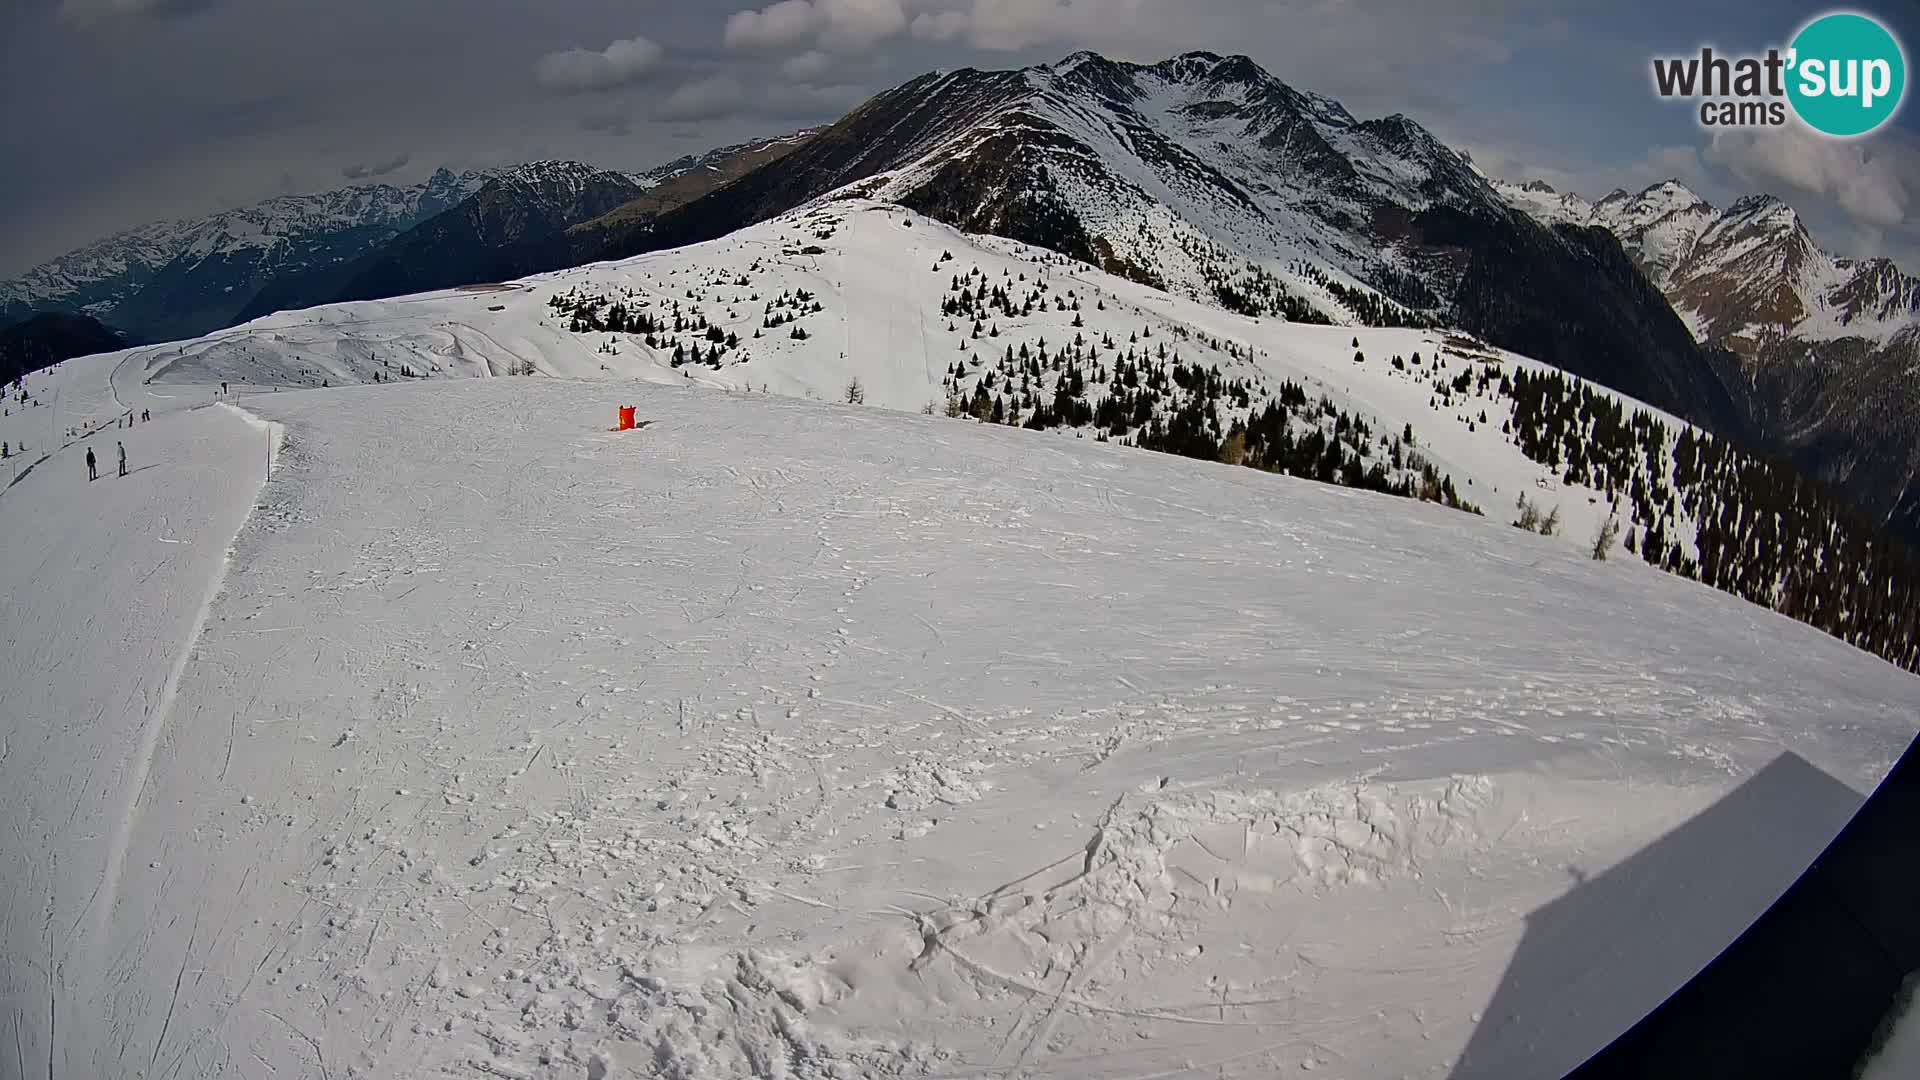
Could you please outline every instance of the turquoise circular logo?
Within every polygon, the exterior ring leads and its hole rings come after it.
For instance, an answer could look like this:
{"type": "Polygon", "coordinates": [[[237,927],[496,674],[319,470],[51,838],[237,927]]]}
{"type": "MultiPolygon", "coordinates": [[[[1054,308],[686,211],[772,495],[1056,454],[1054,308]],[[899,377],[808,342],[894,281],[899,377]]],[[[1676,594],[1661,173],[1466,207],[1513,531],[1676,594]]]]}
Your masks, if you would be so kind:
{"type": "Polygon", "coordinates": [[[1872,17],[1844,11],[1819,17],[1804,27],[1791,43],[1788,97],[1797,115],[1813,129],[1830,136],[1849,137],[1867,134],[1890,120],[1902,102],[1905,86],[1905,60],[1903,50],[1893,34],[1872,17]]]}

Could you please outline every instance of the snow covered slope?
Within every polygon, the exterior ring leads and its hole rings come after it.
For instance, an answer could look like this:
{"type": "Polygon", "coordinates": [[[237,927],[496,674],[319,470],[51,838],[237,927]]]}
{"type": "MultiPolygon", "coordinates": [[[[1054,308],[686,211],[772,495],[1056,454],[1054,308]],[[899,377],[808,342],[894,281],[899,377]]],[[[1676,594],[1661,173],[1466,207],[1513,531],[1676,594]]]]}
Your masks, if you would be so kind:
{"type": "MultiPolygon", "coordinates": [[[[527,373],[688,383],[839,401],[856,380],[867,405],[946,412],[951,398],[969,405],[977,392],[1032,402],[1053,403],[1063,372],[1024,373],[1022,350],[1064,350],[1110,381],[1125,356],[1204,367],[1245,383],[1245,396],[1222,405],[1213,422],[1215,438],[1298,386],[1297,427],[1322,400],[1366,424],[1366,460],[1397,465],[1390,480],[1418,473],[1415,453],[1449,479],[1462,500],[1507,516],[1520,496],[1563,512],[1562,544],[1588,545],[1610,502],[1603,483],[1568,483],[1564,471],[1530,460],[1504,428],[1516,405],[1499,391],[1499,377],[1551,369],[1447,331],[1323,326],[1241,315],[1154,289],[1013,241],[964,235],[896,205],[837,197],[716,242],[616,263],[581,267],[505,285],[283,313],[192,341],[134,350],[131,365],[157,384],[315,386],[423,376],[499,376],[527,373]],[[995,287],[1008,292],[1013,315],[978,305],[962,315],[953,306],[960,292],[987,297],[995,287]],[[659,324],[653,334],[601,329],[643,316],[659,324]]],[[[1630,399],[1625,407],[1661,419],[1676,436],[1687,426],[1630,399]]],[[[1684,543],[1693,524],[1682,509],[1667,522],[1684,543]]],[[[1153,412],[1163,426],[1173,420],[1174,394],[1153,412]]],[[[1639,528],[1653,527],[1655,515],[1622,508],[1639,528]]],[[[1095,403],[1112,390],[1096,383],[1083,396],[1095,403]]],[[[1332,438],[1340,423],[1328,413],[1318,418],[1332,438]]]]}
{"type": "Polygon", "coordinates": [[[1632,564],[1607,564],[1469,513],[1066,436],[659,381],[472,379],[242,395],[256,426],[185,382],[147,381],[149,353],[76,361],[28,380],[37,400],[156,410],[154,422],[93,436],[128,442],[136,475],[87,484],[72,446],[0,495],[6,675],[0,678],[0,943],[0,1075],[755,1076],[996,1075],[1437,1076],[1502,1024],[1570,1033],[1557,1043],[1475,1052],[1484,1075],[1550,1074],[1687,976],[1788,882],[1911,736],[1914,679],[1808,628],[1632,564]],[[1814,765],[1725,830],[1700,812],[1789,751],[1814,765]],[[1556,964],[1562,975],[1529,1017],[1484,1011],[1556,964]],[[1633,904],[1582,905],[1583,882],[1624,878],[1633,904]],[[606,431],[619,403],[638,405],[646,428],[606,431]],[[1634,855],[1678,826],[1653,867],[1634,855]]]}
{"type": "Polygon", "coordinates": [[[847,190],[716,242],[491,286],[284,313],[198,340],[134,351],[129,364],[158,383],[313,386],[434,376],[566,375],[690,383],[960,415],[1215,459],[1477,509],[1505,519],[1551,518],[1561,544],[1590,550],[1600,525],[1618,505],[1624,550],[1649,562],[1808,620],[1902,665],[1920,664],[1920,633],[1879,617],[1864,580],[1901,603],[1920,586],[1920,570],[1876,555],[1879,536],[1862,529],[1824,491],[1649,407],[1452,331],[1322,326],[1239,314],[1105,273],[1048,251],[993,237],[969,237],[912,212],[847,190]]]}

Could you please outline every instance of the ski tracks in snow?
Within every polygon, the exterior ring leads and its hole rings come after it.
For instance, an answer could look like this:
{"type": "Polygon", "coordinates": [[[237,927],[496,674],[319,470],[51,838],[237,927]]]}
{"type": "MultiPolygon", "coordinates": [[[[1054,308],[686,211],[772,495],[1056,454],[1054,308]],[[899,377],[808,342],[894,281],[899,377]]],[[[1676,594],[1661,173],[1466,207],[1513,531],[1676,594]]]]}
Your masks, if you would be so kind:
{"type": "MultiPolygon", "coordinates": [[[[1,712],[23,721],[7,735],[13,752],[0,768],[15,839],[35,841],[67,857],[38,866],[32,849],[5,851],[6,878],[47,884],[64,935],[52,942],[47,977],[56,982],[53,1015],[31,1026],[15,1020],[22,1057],[92,1073],[91,1055],[106,1051],[114,1023],[105,1002],[126,938],[114,920],[131,854],[128,842],[146,797],[148,771],[172,710],[178,683],[219,583],[222,552],[239,527],[261,479],[251,428],[220,412],[161,417],[122,434],[137,464],[158,466],[129,478],[110,477],[88,484],[67,468],[36,474],[16,489],[5,542],[12,571],[3,584],[9,618],[34,635],[8,654],[30,667],[0,680],[1,712]]],[[[16,960],[24,947],[25,896],[13,891],[0,899],[0,942],[16,960]]]]}
{"type": "MultiPolygon", "coordinates": [[[[300,434],[297,466],[276,475],[234,544],[234,569],[206,618],[148,758],[147,797],[121,844],[163,868],[137,893],[130,853],[111,930],[123,961],[104,1007],[97,1075],[325,1074],[682,1077],[1179,1072],[1253,1076],[1309,1066],[1339,1074],[1429,1070],[1466,1039],[1528,904],[1565,888],[1564,865],[1620,852],[1683,812],[1655,795],[1725,778],[1686,747],[1732,746],[1741,769],[1784,739],[1782,718],[1814,712],[1892,742],[1904,681],[1811,631],[1768,646],[1699,613],[1726,598],[1665,593],[1666,582],[1584,566],[1519,579],[1489,557],[1513,531],[1442,510],[1362,497],[1128,450],[948,421],[697,391],[647,389],[645,432],[607,433],[602,386],[508,379],[278,395],[255,407],[300,434]],[[1634,776],[1635,805],[1602,821],[1559,793],[1634,776]],[[1711,667],[1646,645],[1689,640],[1711,667]]],[[[1883,758],[1806,731],[1802,746],[1840,766],[1883,758]]],[[[2,770],[32,752],[15,737],[2,770]]]]}
{"type": "MultiPolygon", "coordinates": [[[[110,938],[113,914],[118,898],[129,842],[145,793],[148,775],[159,742],[173,709],[179,682],[204,629],[215,598],[219,595],[227,572],[227,558],[223,554],[218,567],[202,591],[188,631],[156,697],[146,702],[146,717],[130,759],[131,773],[108,847],[108,858],[93,911],[94,940],[103,943],[110,938]]],[[[270,425],[233,406],[226,407],[248,423],[249,428],[264,435],[268,448],[261,460],[260,483],[264,483],[282,435],[278,425],[270,425]]],[[[183,543],[162,537],[161,543],[183,543]]],[[[164,531],[166,518],[159,518],[164,531]]]]}

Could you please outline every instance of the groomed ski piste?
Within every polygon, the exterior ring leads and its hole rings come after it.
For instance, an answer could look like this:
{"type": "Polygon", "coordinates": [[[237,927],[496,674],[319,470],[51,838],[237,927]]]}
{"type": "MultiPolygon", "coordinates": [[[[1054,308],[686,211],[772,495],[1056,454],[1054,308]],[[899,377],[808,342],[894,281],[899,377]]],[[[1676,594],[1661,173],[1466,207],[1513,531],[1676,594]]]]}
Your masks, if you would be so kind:
{"type": "Polygon", "coordinates": [[[1443,333],[1302,326],[1233,316],[869,203],[830,203],[706,246],[476,290],[278,315],[207,339],[77,360],[29,378],[0,427],[33,466],[0,494],[0,818],[0,1077],[977,1077],[1557,1077],[1659,1002],[1738,934],[1823,847],[1914,735],[1915,679],[1816,630],[1626,558],[1591,562],[1592,493],[1554,488],[1570,525],[1551,539],[1506,524],[1513,498],[1549,482],[1489,425],[1429,408],[1429,386],[1378,360],[1448,347],[1443,333]],[[962,353],[939,308],[955,274],[1049,276],[1081,309],[1043,312],[991,344],[1155,329],[1197,360],[1310,385],[1419,443],[1489,516],[1094,441],[920,413],[962,353]],[[626,287],[655,306],[735,307],[741,362],[682,366],[622,335],[573,332],[551,298],[626,287]],[[805,289],[822,307],[756,339],[764,302],[805,289]],[[608,430],[629,403],[646,426],[608,430]]]}

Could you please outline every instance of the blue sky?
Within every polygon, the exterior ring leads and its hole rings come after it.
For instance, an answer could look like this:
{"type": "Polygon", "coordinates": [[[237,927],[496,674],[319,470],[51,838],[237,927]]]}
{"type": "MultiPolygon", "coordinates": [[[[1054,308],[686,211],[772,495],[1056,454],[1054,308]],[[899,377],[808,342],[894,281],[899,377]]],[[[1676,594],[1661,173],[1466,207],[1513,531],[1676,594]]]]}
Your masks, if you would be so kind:
{"type": "MultiPolygon", "coordinates": [[[[443,164],[461,168],[565,156],[617,168],[642,168],[694,150],[834,119],[865,96],[933,67],[1018,67],[1089,47],[1126,59],[1153,60],[1191,49],[1246,53],[1285,81],[1337,97],[1361,117],[1406,112],[1498,175],[1540,179],[1594,196],[1676,175],[1719,204],[1750,191],[1772,191],[1796,205],[1823,244],[1844,255],[1887,254],[1920,271],[1920,108],[1867,139],[1843,144],[1788,131],[1711,139],[1686,106],[1655,99],[1647,75],[1651,55],[1775,46],[1825,6],[1766,0],[1473,0],[786,0],[773,6],[609,0],[17,0],[0,8],[0,99],[15,104],[0,138],[0,275],[123,227],[376,178],[409,183],[443,164]]],[[[1908,2],[1859,6],[1920,43],[1920,14],[1908,2]]]]}

